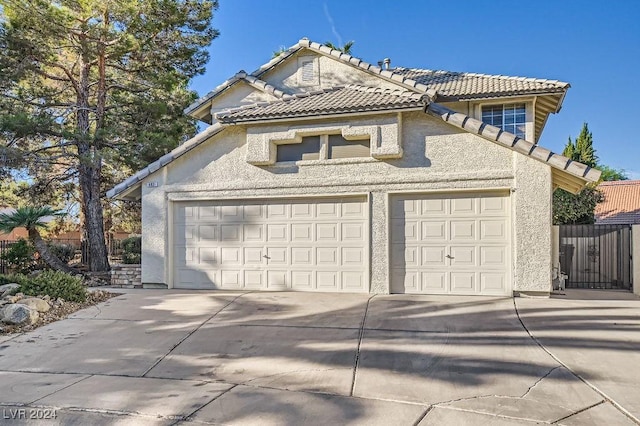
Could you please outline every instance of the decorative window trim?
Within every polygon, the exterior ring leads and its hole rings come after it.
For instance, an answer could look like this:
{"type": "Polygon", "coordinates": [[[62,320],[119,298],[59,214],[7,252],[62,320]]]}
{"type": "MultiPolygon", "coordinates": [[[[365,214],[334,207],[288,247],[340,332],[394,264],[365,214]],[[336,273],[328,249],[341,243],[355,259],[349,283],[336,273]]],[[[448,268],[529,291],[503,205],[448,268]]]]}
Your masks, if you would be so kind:
{"type": "MultiPolygon", "coordinates": [[[[371,158],[377,159],[398,158],[402,157],[402,151],[400,133],[401,127],[398,121],[377,125],[346,125],[338,126],[332,125],[324,126],[292,128],[278,131],[278,128],[265,129],[260,127],[247,129],[247,146],[246,161],[250,164],[258,166],[268,166],[276,164],[277,156],[277,146],[283,144],[301,143],[303,137],[336,134],[340,134],[347,140],[369,139],[370,145],[371,158]]],[[[321,160],[302,160],[305,161],[338,161],[325,159],[327,154],[321,152],[320,156],[321,160]]],[[[361,159],[366,157],[356,157],[361,159]]]]}

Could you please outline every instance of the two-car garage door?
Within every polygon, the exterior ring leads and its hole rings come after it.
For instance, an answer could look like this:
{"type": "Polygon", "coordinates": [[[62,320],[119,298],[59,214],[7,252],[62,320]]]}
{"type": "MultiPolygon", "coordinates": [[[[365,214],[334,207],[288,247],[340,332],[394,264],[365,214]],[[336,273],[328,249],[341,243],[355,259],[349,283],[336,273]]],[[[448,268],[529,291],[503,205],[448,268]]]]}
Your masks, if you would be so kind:
{"type": "Polygon", "coordinates": [[[173,203],[173,280],[175,288],[193,288],[364,292],[368,291],[368,211],[365,197],[346,197],[342,198],[294,199],[184,202],[173,203]]]}
{"type": "MultiPolygon", "coordinates": [[[[356,197],[178,202],[173,204],[172,278],[175,288],[189,288],[369,292],[369,205],[365,196],[356,197]]],[[[511,289],[510,278],[509,194],[454,194],[421,195],[389,195],[390,293],[508,295],[511,289]]]]}

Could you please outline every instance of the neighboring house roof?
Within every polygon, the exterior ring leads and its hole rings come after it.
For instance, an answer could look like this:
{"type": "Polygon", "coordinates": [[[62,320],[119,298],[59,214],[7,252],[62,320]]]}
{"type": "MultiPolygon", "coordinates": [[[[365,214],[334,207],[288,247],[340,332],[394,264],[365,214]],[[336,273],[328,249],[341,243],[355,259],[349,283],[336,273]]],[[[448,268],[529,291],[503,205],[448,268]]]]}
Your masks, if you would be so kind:
{"type": "Polygon", "coordinates": [[[220,112],[214,116],[223,123],[232,123],[254,121],[268,119],[285,119],[295,117],[321,116],[349,112],[353,113],[381,111],[395,109],[422,108],[424,104],[422,100],[423,95],[409,91],[375,88],[356,85],[348,85],[346,86],[291,95],[286,95],[278,101],[268,102],[245,106],[220,112]]]}
{"type": "Polygon", "coordinates": [[[622,181],[615,181],[603,182],[596,188],[602,192],[604,197],[604,201],[596,205],[595,214],[597,224],[640,224],[640,180],[626,180],[622,181]]]}
{"type": "Polygon", "coordinates": [[[438,92],[438,96],[450,97],[458,100],[469,99],[476,99],[507,96],[527,95],[541,93],[563,93],[570,87],[568,83],[552,80],[471,73],[462,72],[440,71],[410,68],[394,68],[392,72],[399,74],[423,84],[438,92]]]}

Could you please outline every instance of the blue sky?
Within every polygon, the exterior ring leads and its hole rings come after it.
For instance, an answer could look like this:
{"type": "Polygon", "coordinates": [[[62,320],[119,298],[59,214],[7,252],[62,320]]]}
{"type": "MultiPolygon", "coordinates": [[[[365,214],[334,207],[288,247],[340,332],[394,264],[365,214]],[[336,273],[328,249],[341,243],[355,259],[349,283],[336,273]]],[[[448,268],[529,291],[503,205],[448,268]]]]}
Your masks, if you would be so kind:
{"type": "Polygon", "coordinates": [[[447,2],[442,1],[288,0],[221,0],[212,25],[222,33],[210,47],[211,58],[206,74],[195,79],[192,86],[201,96],[241,69],[251,72],[270,59],[273,52],[283,46],[289,47],[305,36],[320,43],[328,41],[338,44],[354,39],[353,55],[373,64],[387,56],[398,66],[556,79],[572,83],[561,112],[550,116],[539,143],[556,152],[561,152],[569,136],[576,137],[584,121],[588,123],[600,161],[612,167],[625,169],[631,178],[640,179],[640,139],[638,133],[640,85],[640,2],[631,0],[605,2],[589,0],[523,1],[506,0],[447,2]]]}

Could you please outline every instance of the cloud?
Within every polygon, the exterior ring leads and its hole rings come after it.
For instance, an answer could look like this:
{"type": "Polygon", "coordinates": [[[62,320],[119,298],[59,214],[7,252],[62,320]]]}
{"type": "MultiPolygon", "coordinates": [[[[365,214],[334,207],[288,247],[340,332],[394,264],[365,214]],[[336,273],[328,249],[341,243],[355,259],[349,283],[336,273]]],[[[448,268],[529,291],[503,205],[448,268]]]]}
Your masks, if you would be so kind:
{"type": "Polygon", "coordinates": [[[337,30],[335,23],[330,13],[328,6],[326,2],[323,3],[324,13],[325,15],[330,26],[331,26],[331,30],[333,34],[336,38],[339,46],[343,45],[342,37],[341,36],[337,30]]]}

